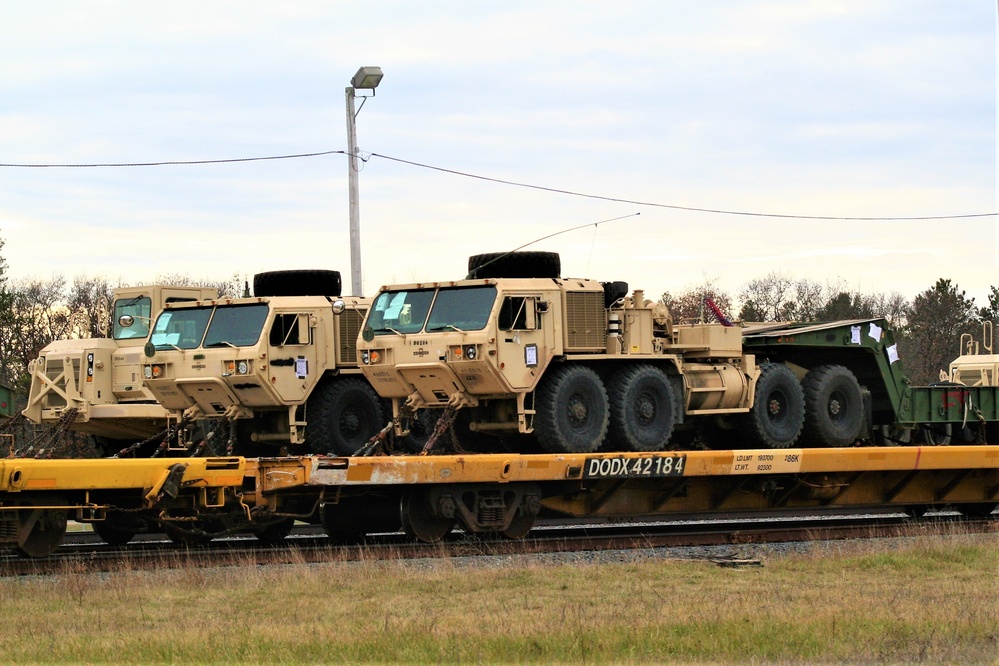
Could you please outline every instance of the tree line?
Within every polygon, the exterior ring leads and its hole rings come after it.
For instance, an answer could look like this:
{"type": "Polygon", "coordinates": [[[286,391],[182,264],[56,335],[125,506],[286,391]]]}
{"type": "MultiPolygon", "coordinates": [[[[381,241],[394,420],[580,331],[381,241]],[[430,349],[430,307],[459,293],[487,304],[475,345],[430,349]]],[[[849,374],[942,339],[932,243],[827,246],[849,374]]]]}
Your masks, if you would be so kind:
{"type": "MultiPolygon", "coordinates": [[[[991,286],[987,304],[980,307],[948,279],[941,278],[910,301],[898,293],[865,294],[847,289],[843,283],[824,284],[773,273],[744,284],[734,296],[717,289],[712,281],[674,293],[664,292],[659,301],[668,307],[675,321],[713,318],[704,305],[708,297],[730,318],[733,311],[741,322],[792,321],[811,322],[884,316],[895,331],[906,373],[916,385],[937,382],[939,371],[958,355],[960,335],[970,333],[980,340],[984,321],[999,327],[999,287],[991,286]]],[[[79,276],[70,281],[58,276],[47,279],[8,279],[6,261],[0,252],[0,383],[14,389],[18,395],[26,396],[29,386],[28,365],[49,342],[61,339],[102,337],[101,329],[110,325],[110,313],[102,309],[101,301],[110,302],[115,288],[126,284],[113,284],[103,277],[79,276]]],[[[195,280],[183,275],[158,275],[157,283],[215,287],[222,296],[240,296],[245,288],[245,276],[235,276],[225,281],[195,280]]],[[[5,243],[0,237],[0,251],[5,243]]]]}
{"type": "Polygon", "coordinates": [[[939,381],[939,375],[960,352],[959,345],[962,334],[970,334],[982,342],[983,324],[991,321],[994,328],[999,327],[999,287],[991,285],[987,305],[979,306],[949,279],[940,278],[931,286],[910,300],[897,292],[866,294],[848,289],[843,281],[824,284],[773,272],[763,277],[751,280],[740,288],[735,296],[717,289],[712,280],[676,293],[664,292],[659,301],[669,308],[674,321],[712,319],[714,314],[704,304],[708,297],[722,312],[743,322],[790,321],[813,322],[884,317],[894,331],[906,375],[914,384],[923,385],[939,381]]]}
{"type": "MultiPolygon", "coordinates": [[[[38,356],[40,351],[53,340],[104,337],[100,329],[108,330],[111,323],[111,314],[105,306],[113,301],[114,289],[128,285],[124,283],[113,283],[102,277],[77,276],[71,282],[60,276],[49,278],[9,279],[5,258],[0,254],[0,384],[12,388],[18,396],[26,398],[30,383],[27,364],[38,356]]],[[[223,296],[241,296],[244,289],[245,278],[236,275],[227,281],[195,280],[188,276],[178,275],[163,275],[156,278],[156,283],[213,287],[223,296]]],[[[5,242],[0,237],[0,252],[5,242]]]]}

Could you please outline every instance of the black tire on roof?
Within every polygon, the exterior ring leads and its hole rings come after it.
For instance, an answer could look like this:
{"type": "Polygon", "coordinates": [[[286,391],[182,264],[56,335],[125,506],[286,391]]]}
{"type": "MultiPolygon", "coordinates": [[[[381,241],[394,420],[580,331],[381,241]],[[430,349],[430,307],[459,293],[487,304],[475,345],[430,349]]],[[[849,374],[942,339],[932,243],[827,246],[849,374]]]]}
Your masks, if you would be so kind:
{"type": "Polygon", "coordinates": [[[469,278],[559,278],[561,271],[560,257],[558,253],[541,251],[523,251],[519,252],[504,252],[479,254],[470,256],[468,262],[468,268],[469,278]]]}
{"type": "Polygon", "coordinates": [[[272,271],[255,274],[253,280],[253,291],[255,296],[341,296],[341,276],[339,271],[317,269],[319,270],[298,270],[272,271]]]}

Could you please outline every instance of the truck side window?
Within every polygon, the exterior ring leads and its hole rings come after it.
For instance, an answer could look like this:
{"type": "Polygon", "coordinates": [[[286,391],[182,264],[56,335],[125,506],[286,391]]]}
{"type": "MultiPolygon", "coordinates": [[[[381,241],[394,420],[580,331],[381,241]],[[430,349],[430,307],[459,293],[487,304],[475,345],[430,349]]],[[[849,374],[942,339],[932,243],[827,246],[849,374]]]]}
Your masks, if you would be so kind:
{"type": "Polygon", "coordinates": [[[536,301],[534,297],[506,296],[500,308],[498,322],[500,330],[534,330],[538,328],[538,322],[536,314],[536,301]]]}
{"type": "Polygon", "coordinates": [[[307,315],[293,314],[277,314],[272,325],[269,336],[269,346],[299,345],[310,343],[308,322],[307,315]]]}

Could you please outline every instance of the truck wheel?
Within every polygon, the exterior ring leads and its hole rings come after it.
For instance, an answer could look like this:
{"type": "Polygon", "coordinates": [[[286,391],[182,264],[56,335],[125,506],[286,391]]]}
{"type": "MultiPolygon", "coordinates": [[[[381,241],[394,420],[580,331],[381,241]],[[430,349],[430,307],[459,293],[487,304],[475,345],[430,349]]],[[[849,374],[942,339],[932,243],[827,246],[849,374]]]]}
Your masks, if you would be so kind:
{"type": "Polygon", "coordinates": [[[341,296],[341,277],[340,272],[332,270],[287,270],[285,271],[272,271],[255,274],[253,280],[253,291],[255,296],[341,296]]]}
{"type": "Polygon", "coordinates": [[[933,446],[946,446],[951,444],[952,438],[952,425],[949,423],[941,424],[922,424],[916,428],[914,437],[915,443],[933,446]]]}
{"type": "Polygon", "coordinates": [[[542,449],[552,453],[583,453],[596,451],[603,441],[608,429],[609,407],[607,395],[602,382],[594,370],[584,366],[570,364],[555,368],[545,382],[538,388],[536,402],[535,433],[542,449]]]}
{"type": "Polygon", "coordinates": [[[863,423],[863,400],[860,386],[852,372],[842,365],[822,365],[809,371],[802,382],[805,405],[805,419],[801,439],[809,445],[817,446],[840,447],[852,445],[858,439],[863,423]]]}
{"type": "Polygon", "coordinates": [[[655,451],[664,450],[675,425],[675,400],[667,376],[656,367],[647,364],[622,369],[614,377],[610,385],[610,429],[607,433],[611,451],[655,451]]]}
{"type": "Polygon", "coordinates": [[[333,453],[339,456],[351,456],[386,424],[379,398],[369,384],[359,378],[340,378],[319,383],[308,400],[306,408],[306,446],[313,453],[333,453]]]}
{"type": "Polygon", "coordinates": [[[538,251],[524,251],[520,252],[504,252],[480,254],[469,256],[468,267],[469,278],[559,278],[561,272],[560,257],[558,253],[538,251]]]}
{"type": "Polygon", "coordinates": [[[398,440],[402,450],[408,453],[420,453],[433,432],[442,410],[436,409],[420,409],[416,414],[408,419],[408,434],[398,440]]]}
{"type": "Polygon", "coordinates": [[[747,443],[750,447],[767,448],[788,448],[796,441],[802,429],[804,420],[804,395],[798,380],[788,367],[782,364],[766,363],[761,365],[761,374],[757,382],[754,404],[748,415],[746,434],[747,443]]]}
{"type": "Polygon", "coordinates": [[[256,539],[265,545],[276,546],[281,545],[293,529],[295,521],[293,518],[287,518],[271,524],[255,533],[256,539]]]}

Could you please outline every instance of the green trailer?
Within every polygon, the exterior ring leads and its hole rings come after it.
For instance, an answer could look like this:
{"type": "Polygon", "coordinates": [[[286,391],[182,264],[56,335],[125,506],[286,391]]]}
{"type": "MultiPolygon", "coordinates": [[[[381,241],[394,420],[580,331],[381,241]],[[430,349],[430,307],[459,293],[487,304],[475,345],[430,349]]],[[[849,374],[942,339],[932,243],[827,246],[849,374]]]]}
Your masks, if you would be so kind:
{"type": "MultiPolygon", "coordinates": [[[[884,319],[875,318],[818,323],[783,323],[747,325],[744,329],[744,349],[757,355],[757,362],[773,362],[787,364],[805,384],[808,374],[839,365],[852,373],[860,387],[865,420],[860,438],[887,444],[921,441],[926,444],[999,442],[999,385],[994,372],[982,371],[975,386],[946,380],[930,386],[916,386],[906,377],[893,333],[884,319]]],[[[950,377],[963,360],[975,360],[975,368],[997,357],[989,354],[973,354],[959,357],[951,366],[950,377]]],[[[830,402],[829,409],[842,409],[845,403],[830,402]]]]}
{"type": "Polygon", "coordinates": [[[14,416],[13,392],[10,388],[0,385],[0,417],[8,418],[14,416]]]}

